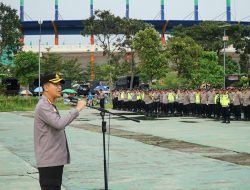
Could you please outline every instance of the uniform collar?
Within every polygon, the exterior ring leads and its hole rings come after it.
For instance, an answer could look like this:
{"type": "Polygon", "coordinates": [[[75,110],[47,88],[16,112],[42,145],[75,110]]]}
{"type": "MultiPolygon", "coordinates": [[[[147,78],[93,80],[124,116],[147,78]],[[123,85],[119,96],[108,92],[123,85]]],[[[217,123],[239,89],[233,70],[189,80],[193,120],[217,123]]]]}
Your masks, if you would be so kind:
{"type": "Polygon", "coordinates": [[[48,102],[48,103],[53,105],[53,104],[49,98],[47,96],[43,95],[42,94],[42,99],[48,102]]]}

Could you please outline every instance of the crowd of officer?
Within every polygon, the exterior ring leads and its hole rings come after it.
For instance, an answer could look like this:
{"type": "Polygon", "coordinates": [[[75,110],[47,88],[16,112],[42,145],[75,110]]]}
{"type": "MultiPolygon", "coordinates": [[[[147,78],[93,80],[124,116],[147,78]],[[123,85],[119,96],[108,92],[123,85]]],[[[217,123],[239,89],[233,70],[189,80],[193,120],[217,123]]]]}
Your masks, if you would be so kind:
{"type": "Polygon", "coordinates": [[[219,120],[222,119],[222,122],[226,123],[230,123],[230,118],[234,118],[236,120],[245,120],[250,121],[250,88],[240,89],[233,88],[231,89],[211,89],[207,90],[203,89],[191,90],[174,89],[166,90],[149,90],[145,91],[141,90],[114,90],[112,93],[113,109],[130,111],[144,113],[145,115],[150,117],[155,116],[193,116],[206,118],[215,118],[219,120]]]}

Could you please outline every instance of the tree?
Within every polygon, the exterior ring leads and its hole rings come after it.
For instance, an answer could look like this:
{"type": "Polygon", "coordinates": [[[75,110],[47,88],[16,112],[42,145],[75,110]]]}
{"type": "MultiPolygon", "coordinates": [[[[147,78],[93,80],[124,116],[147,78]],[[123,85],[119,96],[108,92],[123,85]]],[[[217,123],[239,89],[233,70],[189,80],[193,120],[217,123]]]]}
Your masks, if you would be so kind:
{"type": "MultiPolygon", "coordinates": [[[[118,47],[116,45],[115,41],[120,42],[124,40],[122,39],[121,38],[121,28],[123,27],[123,23],[121,18],[115,16],[108,11],[95,10],[95,15],[86,20],[85,24],[84,29],[81,34],[85,36],[88,35],[94,35],[96,36],[98,41],[103,49],[103,55],[108,57],[108,64],[110,64],[111,58],[111,57],[115,51],[117,51],[118,47]]],[[[112,73],[110,70],[110,86],[112,86],[112,80],[111,82],[112,77],[112,73]]]]}
{"type": "Polygon", "coordinates": [[[134,19],[129,19],[125,18],[123,19],[124,23],[122,29],[123,32],[122,32],[125,36],[125,40],[119,44],[119,49],[120,51],[125,53],[125,54],[130,56],[130,73],[131,77],[130,84],[130,89],[132,89],[133,85],[134,76],[136,71],[136,66],[137,66],[135,58],[136,56],[136,52],[133,46],[133,39],[136,33],[140,31],[140,30],[144,30],[147,28],[152,27],[152,26],[142,21],[134,19]]]}
{"type": "Polygon", "coordinates": [[[240,62],[241,73],[246,74],[250,74],[250,70],[249,72],[250,66],[249,56],[250,52],[250,26],[234,25],[228,31],[229,34],[232,39],[234,47],[235,47],[236,51],[240,56],[240,62]]]}
{"type": "MultiPolygon", "coordinates": [[[[116,55],[118,51],[122,54],[121,58],[125,55],[130,54],[131,58],[130,71],[131,77],[133,78],[135,71],[136,64],[135,59],[135,52],[132,45],[132,40],[134,36],[138,31],[150,26],[150,25],[145,23],[145,22],[134,19],[121,18],[113,15],[108,11],[104,11],[96,10],[94,16],[86,20],[85,26],[82,35],[95,35],[98,42],[104,51],[103,55],[108,57],[108,61],[109,67],[105,67],[111,69],[109,74],[110,76],[110,85],[115,77],[113,77],[114,73],[113,73],[111,68],[114,68],[109,64],[112,64],[112,60],[116,55]]],[[[132,88],[132,82],[131,85],[132,88]]]]}
{"type": "Polygon", "coordinates": [[[203,51],[201,55],[198,59],[198,60],[193,67],[193,68],[191,71],[191,79],[189,85],[192,86],[199,86],[204,83],[208,83],[216,87],[221,87],[223,83],[224,80],[223,77],[224,76],[223,67],[218,64],[218,57],[216,53],[214,52],[209,52],[203,51]]]}
{"type": "MultiPolygon", "coordinates": [[[[130,63],[126,62],[121,56],[122,56],[122,54],[119,54],[112,56],[111,61],[111,63],[109,64],[95,65],[96,80],[105,81],[109,81],[109,72],[112,71],[112,81],[118,80],[117,79],[118,77],[124,75],[128,75],[130,70],[130,63]]],[[[89,77],[90,75],[90,65],[88,65],[85,70],[84,74],[86,81],[89,77]]]]}
{"type": "Polygon", "coordinates": [[[249,57],[247,53],[243,52],[244,53],[239,53],[240,55],[240,60],[239,62],[241,70],[241,73],[246,74],[250,73],[248,71],[248,70],[250,66],[250,62],[249,57]]]}
{"type": "Polygon", "coordinates": [[[188,37],[172,37],[167,44],[166,49],[166,53],[169,54],[169,58],[173,69],[178,72],[178,76],[181,77],[189,79],[191,78],[191,72],[195,63],[197,63],[200,56],[201,56],[202,50],[201,46],[198,45],[192,38],[188,37]]]}
{"type": "Polygon", "coordinates": [[[202,22],[201,24],[188,27],[180,26],[175,27],[173,32],[173,36],[178,37],[190,37],[204,49],[204,50],[209,51],[216,51],[218,56],[223,48],[223,40],[222,42],[223,33],[224,29],[220,27],[226,23],[221,22],[202,22]]]}
{"type": "Polygon", "coordinates": [[[141,61],[141,62],[139,66],[140,72],[145,74],[150,82],[154,79],[158,79],[162,77],[165,73],[165,69],[169,67],[168,66],[166,58],[164,53],[163,52],[163,47],[161,43],[160,35],[155,29],[151,28],[146,28],[145,30],[141,31],[138,32],[135,36],[133,40],[133,46],[137,52],[141,61]]]}
{"type": "Polygon", "coordinates": [[[0,78],[5,77],[11,77],[13,73],[13,68],[14,70],[13,65],[11,65],[7,64],[9,65],[0,64],[0,78]]]}
{"type": "Polygon", "coordinates": [[[14,61],[15,69],[14,74],[17,79],[18,79],[20,84],[24,86],[28,86],[29,84],[33,83],[35,78],[38,78],[38,56],[37,54],[30,51],[31,52],[21,52],[16,55],[14,61]]]}
{"type": "Polygon", "coordinates": [[[12,7],[7,6],[2,3],[0,3],[0,56],[3,50],[5,50],[8,55],[15,53],[19,50],[20,50],[20,40],[21,36],[20,27],[20,22],[17,14],[17,10],[13,9],[10,8],[12,7]]]}
{"type": "Polygon", "coordinates": [[[56,72],[60,72],[61,70],[62,61],[62,57],[58,54],[47,52],[49,53],[45,54],[44,55],[41,59],[41,73],[47,73],[56,72]]]}
{"type": "MultiPolygon", "coordinates": [[[[239,74],[240,72],[240,67],[239,63],[235,62],[232,58],[232,57],[226,55],[225,66],[225,70],[226,68],[225,73],[226,75],[231,74],[239,74]]],[[[224,56],[220,55],[222,56],[219,56],[219,63],[223,68],[224,66],[224,56]]]]}
{"type": "Polygon", "coordinates": [[[176,89],[182,87],[186,84],[187,84],[185,79],[183,79],[179,77],[178,78],[178,73],[175,71],[171,71],[165,74],[167,75],[164,78],[164,82],[166,86],[166,88],[167,88],[171,89],[169,88],[176,89]]]}
{"type": "Polygon", "coordinates": [[[82,80],[83,78],[83,69],[81,65],[76,58],[74,59],[63,59],[61,55],[53,53],[49,53],[42,57],[41,64],[41,73],[59,72],[63,74],[65,79],[70,80],[82,80]]]}
{"type": "Polygon", "coordinates": [[[223,44],[224,44],[222,39],[224,34],[224,30],[226,31],[226,35],[229,36],[229,40],[227,43],[228,46],[231,45],[236,49],[236,53],[240,54],[240,68],[241,72],[246,74],[249,72],[250,64],[249,58],[250,50],[250,26],[247,26],[239,24],[232,25],[226,28],[220,27],[228,23],[219,22],[215,23],[216,22],[205,22],[198,25],[187,27],[179,26],[174,28],[173,36],[180,37],[188,36],[195,40],[195,42],[202,46],[204,50],[209,51],[216,51],[219,57],[223,48],[223,44]]]}
{"type": "Polygon", "coordinates": [[[62,64],[62,68],[60,70],[61,73],[63,73],[64,78],[68,80],[73,80],[71,81],[75,80],[77,81],[79,80],[83,80],[83,68],[81,64],[81,62],[80,64],[77,58],[73,58],[75,59],[63,60],[62,64]]]}
{"type": "MultiPolygon", "coordinates": [[[[111,59],[112,73],[112,80],[115,81],[116,81],[119,76],[125,75],[129,75],[131,62],[125,58],[124,59],[124,54],[122,53],[117,53],[119,54],[114,54],[111,59]]],[[[104,67],[103,67],[101,68],[106,68],[104,67]]]]}

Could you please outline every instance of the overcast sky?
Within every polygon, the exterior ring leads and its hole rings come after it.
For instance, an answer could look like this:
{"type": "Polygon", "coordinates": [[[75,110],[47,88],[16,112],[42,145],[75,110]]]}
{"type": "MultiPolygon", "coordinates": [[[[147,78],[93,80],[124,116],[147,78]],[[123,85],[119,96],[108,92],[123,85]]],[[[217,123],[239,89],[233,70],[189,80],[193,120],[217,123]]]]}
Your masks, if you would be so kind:
{"type": "MultiPolygon", "coordinates": [[[[54,4],[55,0],[24,0],[25,20],[54,20],[54,4]]],[[[85,19],[89,17],[90,13],[89,6],[90,8],[90,0],[58,0],[59,4],[59,9],[60,19],[67,20],[74,20],[85,19]]],[[[130,18],[145,19],[160,19],[160,4],[161,0],[130,0],[130,18]]],[[[194,4],[194,0],[165,0],[165,18],[173,20],[193,19],[194,4]]],[[[226,0],[199,0],[199,20],[226,20],[226,0]]],[[[94,9],[110,10],[114,14],[118,16],[125,17],[125,12],[126,0],[94,0],[94,9]]],[[[232,14],[232,20],[238,20],[250,21],[250,0],[231,0],[232,14]]],[[[59,44],[65,43],[66,44],[71,44],[88,43],[89,41],[85,42],[81,36],[59,36],[59,44]]],[[[17,9],[19,13],[20,0],[0,0],[3,4],[9,5],[13,8],[17,9]]],[[[31,40],[33,44],[37,44],[38,40],[38,36],[25,36],[25,43],[28,44],[31,40]]],[[[53,44],[53,36],[42,37],[42,43],[46,43],[53,44]]]]}

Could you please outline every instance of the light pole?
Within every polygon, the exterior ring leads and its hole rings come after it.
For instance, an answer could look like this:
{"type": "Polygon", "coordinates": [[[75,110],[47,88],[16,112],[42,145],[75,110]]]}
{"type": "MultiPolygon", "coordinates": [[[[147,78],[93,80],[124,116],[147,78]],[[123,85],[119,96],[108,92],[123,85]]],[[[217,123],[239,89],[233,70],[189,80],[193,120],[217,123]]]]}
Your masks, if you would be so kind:
{"type": "Polygon", "coordinates": [[[224,58],[223,62],[224,76],[223,74],[224,78],[224,82],[223,87],[225,90],[226,86],[226,43],[229,39],[227,35],[226,37],[226,28],[232,26],[228,24],[228,25],[219,26],[219,27],[224,29],[223,41],[224,43],[224,58]]]}
{"type": "Polygon", "coordinates": [[[41,61],[41,46],[40,48],[41,44],[41,26],[43,22],[44,21],[40,20],[38,21],[39,27],[39,45],[38,49],[39,47],[38,53],[39,51],[38,64],[38,68],[39,66],[38,71],[39,75],[38,73],[39,77],[38,82],[39,90],[38,88],[39,92],[38,90],[39,94],[39,99],[41,98],[40,94],[41,94],[40,90],[41,92],[41,86],[40,88],[41,83],[41,79],[40,77],[41,73],[41,69],[40,65],[41,61]]]}

